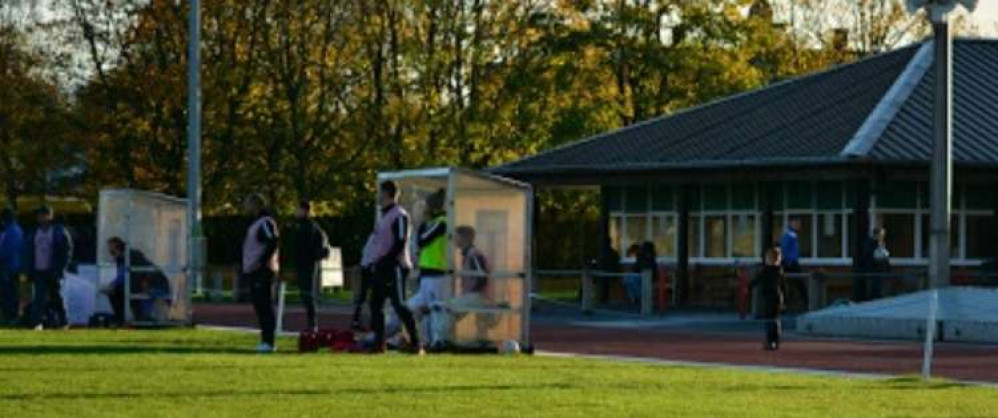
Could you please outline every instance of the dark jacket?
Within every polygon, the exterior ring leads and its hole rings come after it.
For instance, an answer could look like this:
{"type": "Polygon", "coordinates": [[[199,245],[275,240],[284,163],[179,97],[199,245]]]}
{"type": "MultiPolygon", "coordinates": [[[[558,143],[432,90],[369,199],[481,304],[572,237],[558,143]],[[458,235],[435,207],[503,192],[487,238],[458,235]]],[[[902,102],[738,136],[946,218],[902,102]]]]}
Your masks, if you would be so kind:
{"type": "MultiPolygon", "coordinates": [[[[137,250],[130,250],[129,262],[131,266],[132,271],[130,275],[130,289],[132,293],[139,293],[154,289],[169,293],[169,281],[165,274],[141,252],[137,250]],[[152,268],[152,271],[144,271],[150,268],[152,268]]],[[[123,289],[125,276],[124,271],[125,265],[125,261],[124,257],[118,257],[115,261],[117,270],[113,285],[123,289]]]]}
{"type": "MultiPolygon", "coordinates": [[[[62,224],[52,224],[53,232],[53,244],[52,259],[50,263],[50,271],[61,272],[65,271],[68,267],[71,261],[73,250],[73,243],[68,231],[62,224]]],[[[38,231],[37,227],[26,238],[24,245],[25,250],[23,268],[26,273],[30,276],[40,273],[35,270],[35,237],[38,231]]]]}
{"type": "Polygon", "coordinates": [[[786,291],[786,277],[781,266],[772,266],[766,265],[759,273],[755,279],[750,283],[750,288],[759,287],[759,300],[762,304],[762,313],[764,318],[773,318],[778,317],[784,303],[786,291]]]}
{"type": "Polygon", "coordinates": [[[0,264],[0,269],[7,273],[15,275],[22,271],[22,262],[24,243],[23,232],[20,227],[16,222],[11,222],[0,234],[0,264]]]}
{"type": "Polygon", "coordinates": [[[309,268],[321,260],[329,257],[329,251],[328,238],[326,234],[314,219],[310,218],[298,219],[298,224],[297,233],[295,239],[295,260],[297,268],[309,268]]]}
{"type": "Polygon", "coordinates": [[[859,273],[889,273],[891,269],[889,258],[879,259],[875,258],[875,253],[879,246],[877,240],[869,236],[865,241],[857,263],[859,273]]]}

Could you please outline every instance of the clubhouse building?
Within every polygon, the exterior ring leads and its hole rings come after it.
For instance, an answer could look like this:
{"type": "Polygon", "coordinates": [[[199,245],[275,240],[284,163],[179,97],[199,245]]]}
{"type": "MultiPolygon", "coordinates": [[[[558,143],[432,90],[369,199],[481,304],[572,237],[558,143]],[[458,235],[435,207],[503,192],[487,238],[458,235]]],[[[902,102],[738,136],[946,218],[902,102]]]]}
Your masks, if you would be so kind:
{"type": "MultiPolygon", "coordinates": [[[[528,182],[536,188],[582,186],[599,189],[602,199],[602,241],[616,251],[626,263],[626,249],[634,243],[653,241],[662,263],[674,266],[678,299],[688,305],[731,306],[734,281],[723,273],[738,265],[758,264],[764,247],[774,244],[790,219],[800,219],[801,262],[808,270],[851,271],[854,256],[875,225],[886,227],[888,248],[895,271],[923,271],[928,264],[930,156],[933,148],[934,65],[931,40],[803,77],[792,79],[599,135],[492,169],[494,173],[528,182]]],[[[954,40],[953,108],[954,168],[952,250],[954,270],[978,271],[998,256],[998,222],[994,222],[998,190],[998,40],[954,40]]],[[[843,281],[840,291],[847,297],[849,281],[843,281]]]]}

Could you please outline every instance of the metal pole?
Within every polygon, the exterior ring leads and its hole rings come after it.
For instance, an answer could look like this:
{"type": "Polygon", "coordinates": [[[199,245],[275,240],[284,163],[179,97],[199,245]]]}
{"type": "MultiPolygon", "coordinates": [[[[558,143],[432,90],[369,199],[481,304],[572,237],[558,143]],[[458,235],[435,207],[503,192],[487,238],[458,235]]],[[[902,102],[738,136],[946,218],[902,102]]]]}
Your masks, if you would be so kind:
{"type": "Polygon", "coordinates": [[[933,21],[934,36],[936,84],[935,89],[935,146],[932,160],[931,199],[930,264],[930,285],[934,288],[948,286],[950,282],[950,237],[952,156],[951,107],[952,40],[947,19],[943,16],[939,19],[933,21]]]}
{"type": "Polygon", "coordinates": [[[188,290],[192,282],[200,292],[202,285],[200,276],[202,264],[200,246],[202,235],[201,224],[201,105],[200,62],[200,11],[199,0],[190,0],[189,20],[188,73],[188,172],[187,180],[188,202],[187,212],[189,232],[188,243],[188,290]]]}
{"type": "Polygon", "coordinates": [[[936,324],[938,312],[938,289],[930,290],[928,313],[925,334],[925,340],[923,350],[922,379],[928,381],[931,377],[932,363],[934,352],[934,342],[936,335],[936,324]]]}

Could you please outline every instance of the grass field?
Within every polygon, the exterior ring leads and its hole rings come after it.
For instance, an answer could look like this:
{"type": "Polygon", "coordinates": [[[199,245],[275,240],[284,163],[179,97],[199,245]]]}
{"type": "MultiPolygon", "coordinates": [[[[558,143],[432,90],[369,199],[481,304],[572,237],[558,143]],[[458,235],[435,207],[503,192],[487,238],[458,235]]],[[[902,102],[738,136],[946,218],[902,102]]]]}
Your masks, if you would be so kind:
{"type": "Polygon", "coordinates": [[[591,360],[536,357],[363,355],[293,354],[293,340],[280,340],[281,354],[253,355],[254,335],[209,331],[175,330],[167,331],[0,331],[0,417],[46,416],[329,416],[333,417],[492,416],[649,416],[758,417],[800,416],[969,417],[998,416],[998,390],[943,382],[921,383],[914,379],[874,380],[666,366],[591,360]]]}

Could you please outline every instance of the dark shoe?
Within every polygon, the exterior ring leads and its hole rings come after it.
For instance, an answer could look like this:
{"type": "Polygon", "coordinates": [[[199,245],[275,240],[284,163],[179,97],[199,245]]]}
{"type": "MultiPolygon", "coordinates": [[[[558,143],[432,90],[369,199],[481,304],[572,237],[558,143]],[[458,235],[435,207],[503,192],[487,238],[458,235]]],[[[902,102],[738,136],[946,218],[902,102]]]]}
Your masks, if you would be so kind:
{"type": "Polygon", "coordinates": [[[417,355],[418,356],[422,356],[426,354],[426,352],[423,347],[417,344],[418,345],[406,345],[399,348],[399,352],[407,354],[417,355]]]}
{"type": "Polygon", "coordinates": [[[447,346],[445,342],[441,341],[437,341],[430,345],[430,346],[427,350],[427,352],[432,353],[442,353],[447,351],[447,346]]]}

